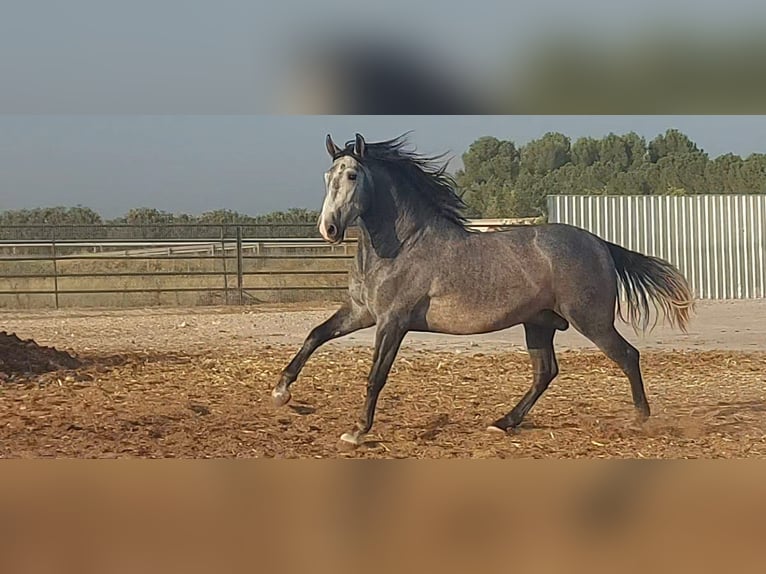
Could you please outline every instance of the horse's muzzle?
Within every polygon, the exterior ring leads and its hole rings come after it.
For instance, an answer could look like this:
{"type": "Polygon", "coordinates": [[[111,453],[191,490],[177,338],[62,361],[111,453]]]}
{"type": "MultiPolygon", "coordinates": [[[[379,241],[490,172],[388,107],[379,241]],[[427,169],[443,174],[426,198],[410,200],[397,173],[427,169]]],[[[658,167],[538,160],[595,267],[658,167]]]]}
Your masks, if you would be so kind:
{"type": "Polygon", "coordinates": [[[326,224],[323,221],[319,228],[320,233],[324,239],[330,243],[336,244],[342,242],[344,235],[344,229],[338,224],[333,222],[326,224]]]}

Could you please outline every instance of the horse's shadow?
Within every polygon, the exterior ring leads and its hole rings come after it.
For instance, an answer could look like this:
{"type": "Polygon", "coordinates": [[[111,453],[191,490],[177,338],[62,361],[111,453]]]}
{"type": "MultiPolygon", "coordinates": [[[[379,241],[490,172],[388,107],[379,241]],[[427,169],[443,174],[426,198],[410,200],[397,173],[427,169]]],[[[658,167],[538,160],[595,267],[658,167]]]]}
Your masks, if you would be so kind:
{"type": "Polygon", "coordinates": [[[418,438],[422,440],[433,440],[438,437],[444,429],[449,423],[449,416],[445,413],[441,413],[425,424],[422,431],[418,433],[418,438]]]}
{"type": "Polygon", "coordinates": [[[292,404],[288,406],[292,411],[301,416],[305,416],[310,415],[316,413],[317,408],[307,404],[298,404],[292,405],[292,404]]]}

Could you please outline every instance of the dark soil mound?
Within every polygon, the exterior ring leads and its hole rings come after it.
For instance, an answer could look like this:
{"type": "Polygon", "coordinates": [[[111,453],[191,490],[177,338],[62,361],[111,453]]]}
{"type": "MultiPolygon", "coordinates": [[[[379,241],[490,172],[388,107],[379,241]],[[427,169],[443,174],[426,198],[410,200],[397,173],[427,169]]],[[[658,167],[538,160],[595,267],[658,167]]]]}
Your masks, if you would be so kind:
{"type": "Polygon", "coordinates": [[[22,340],[15,335],[2,331],[0,335],[0,381],[8,380],[21,375],[32,375],[65,369],[73,369],[81,366],[81,362],[75,357],[63,351],[50,347],[41,346],[32,340],[22,340]]]}

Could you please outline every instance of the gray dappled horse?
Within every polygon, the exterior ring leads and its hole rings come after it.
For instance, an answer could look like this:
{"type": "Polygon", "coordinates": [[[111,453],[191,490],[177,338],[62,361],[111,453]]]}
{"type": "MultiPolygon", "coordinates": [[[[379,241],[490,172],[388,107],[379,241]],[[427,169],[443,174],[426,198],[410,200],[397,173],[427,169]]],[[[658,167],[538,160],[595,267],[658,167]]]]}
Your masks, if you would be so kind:
{"type": "Polygon", "coordinates": [[[358,133],[353,141],[339,149],[328,134],[325,142],[333,164],[325,174],[326,194],[319,221],[320,234],[330,243],[342,242],[347,227],[355,222],[359,228],[358,251],[350,276],[347,299],[330,318],[312,330],[271,393],[277,407],[290,402],[290,387],[314,351],[328,341],[376,325],[373,365],[368,377],[366,400],[358,423],[340,440],[358,446],[372,427],[376,403],[406,333],[410,330],[465,335],[492,332],[523,323],[534,375],[532,386],[511,411],[491,424],[491,429],[505,431],[517,427],[558,373],[553,344],[554,334],[573,326],[621,368],[629,379],[633,401],[641,422],[650,415],[639,365],[639,352],[615,330],[615,313],[635,328],[648,326],[650,303],[674,325],[685,331],[693,304],[692,293],[684,277],[668,262],[621,248],[579,228],[564,224],[535,225],[491,234],[468,230],[462,211],[465,205],[455,191],[454,181],[436,160],[405,149],[406,137],[368,144],[358,133]],[[621,282],[627,297],[627,316],[617,295],[621,282]]]}

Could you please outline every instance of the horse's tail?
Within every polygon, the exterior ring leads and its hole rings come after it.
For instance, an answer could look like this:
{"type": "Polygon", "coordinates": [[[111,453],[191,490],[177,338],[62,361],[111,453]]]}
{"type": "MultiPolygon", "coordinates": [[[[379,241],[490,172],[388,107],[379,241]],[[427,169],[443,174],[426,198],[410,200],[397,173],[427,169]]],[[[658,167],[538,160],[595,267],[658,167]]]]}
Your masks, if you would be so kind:
{"type": "Polygon", "coordinates": [[[617,302],[617,312],[621,319],[632,326],[637,331],[640,325],[644,331],[647,327],[650,313],[649,302],[651,301],[657,313],[658,320],[661,312],[672,327],[678,327],[686,333],[691,311],[695,308],[692,291],[686,279],[676,267],[662,259],[644,255],[609,242],[605,242],[608,247],[616,268],[618,282],[622,284],[627,298],[627,317],[623,312],[621,301],[619,296],[617,302]]]}

